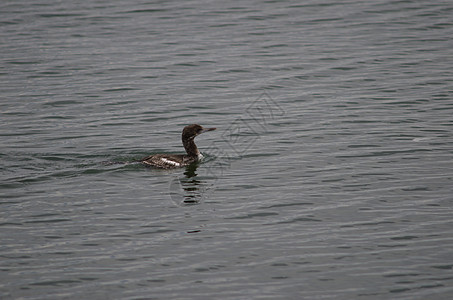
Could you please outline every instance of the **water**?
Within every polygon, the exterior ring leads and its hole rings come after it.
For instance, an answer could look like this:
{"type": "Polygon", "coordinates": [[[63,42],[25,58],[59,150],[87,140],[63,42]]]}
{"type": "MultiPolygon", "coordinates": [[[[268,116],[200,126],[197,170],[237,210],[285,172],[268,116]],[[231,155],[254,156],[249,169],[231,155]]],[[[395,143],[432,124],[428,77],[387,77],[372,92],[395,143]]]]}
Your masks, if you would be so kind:
{"type": "Polygon", "coordinates": [[[0,275],[0,299],[436,299],[449,299],[453,294],[453,162],[453,74],[452,67],[453,5],[448,1],[282,1],[131,1],[3,1],[0,5],[1,146],[0,275]],[[191,122],[219,129],[196,138],[206,160],[187,169],[154,170],[132,162],[137,159],[158,152],[181,153],[180,131],[191,122]]]}

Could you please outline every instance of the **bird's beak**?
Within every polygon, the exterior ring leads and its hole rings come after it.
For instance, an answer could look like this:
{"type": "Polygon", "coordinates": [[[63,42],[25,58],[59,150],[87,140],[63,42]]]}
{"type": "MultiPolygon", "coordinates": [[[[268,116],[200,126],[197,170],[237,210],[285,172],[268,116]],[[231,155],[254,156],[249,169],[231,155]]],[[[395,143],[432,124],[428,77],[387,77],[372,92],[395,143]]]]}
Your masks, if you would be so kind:
{"type": "Polygon", "coordinates": [[[206,132],[216,130],[216,128],[203,128],[201,132],[200,133],[200,134],[206,132]]]}

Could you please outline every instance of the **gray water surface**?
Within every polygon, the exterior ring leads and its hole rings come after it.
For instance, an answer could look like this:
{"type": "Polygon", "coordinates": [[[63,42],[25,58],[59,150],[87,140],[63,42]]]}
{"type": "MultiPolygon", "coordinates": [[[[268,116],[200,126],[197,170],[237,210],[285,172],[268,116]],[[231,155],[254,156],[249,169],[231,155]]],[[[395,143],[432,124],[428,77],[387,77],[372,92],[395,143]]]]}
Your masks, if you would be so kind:
{"type": "Polygon", "coordinates": [[[453,4],[449,1],[197,1],[3,1],[0,5],[0,299],[450,299],[453,295],[453,39],[453,4]],[[194,123],[218,129],[196,138],[205,160],[185,169],[161,170],[148,168],[133,162],[151,153],[183,153],[180,137],[183,126],[194,123]]]}

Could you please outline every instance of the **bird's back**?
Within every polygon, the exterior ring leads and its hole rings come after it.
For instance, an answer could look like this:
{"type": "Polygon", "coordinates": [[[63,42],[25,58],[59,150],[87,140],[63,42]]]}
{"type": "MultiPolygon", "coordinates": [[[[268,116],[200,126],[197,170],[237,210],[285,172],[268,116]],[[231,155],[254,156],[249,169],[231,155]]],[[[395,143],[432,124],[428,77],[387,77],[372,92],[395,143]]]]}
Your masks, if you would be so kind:
{"type": "Polygon", "coordinates": [[[142,161],[143,164],[150,166],[167,169],[174,168],[182,167],[188,165],[196,160],[196,158],[193,158],[187,155],[165,154],[156,154],[144,158],[142,161]]]}

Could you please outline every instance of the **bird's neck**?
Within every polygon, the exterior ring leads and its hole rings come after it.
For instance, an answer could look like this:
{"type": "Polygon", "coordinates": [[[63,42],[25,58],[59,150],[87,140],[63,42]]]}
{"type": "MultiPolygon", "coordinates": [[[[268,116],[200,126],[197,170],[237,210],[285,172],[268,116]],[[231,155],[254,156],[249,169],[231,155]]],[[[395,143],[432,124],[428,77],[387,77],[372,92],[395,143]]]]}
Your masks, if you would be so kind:
{"type": "Polygon", "coordinates": [[[190,138],[192,139],[184,140],[183,141],[183,145],[188,155],[192,157],[198,157],[200,153],[195,143],[194,142],[194,138],[190,138]]]}

